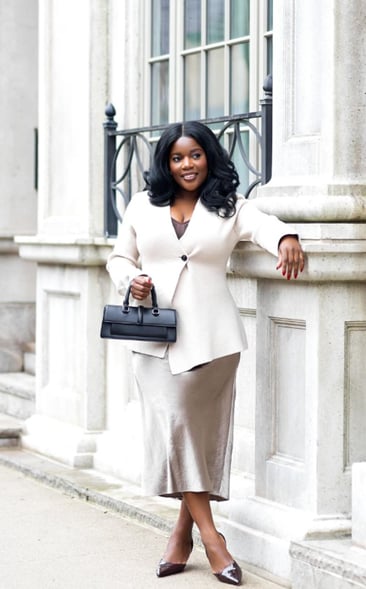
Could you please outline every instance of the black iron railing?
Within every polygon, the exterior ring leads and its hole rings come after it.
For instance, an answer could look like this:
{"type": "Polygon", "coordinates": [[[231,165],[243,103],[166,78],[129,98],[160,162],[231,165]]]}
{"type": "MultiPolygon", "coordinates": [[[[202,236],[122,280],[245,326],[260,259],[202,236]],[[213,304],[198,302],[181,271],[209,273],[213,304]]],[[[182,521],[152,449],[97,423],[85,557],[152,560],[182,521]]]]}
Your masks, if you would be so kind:
{"type": "MultiPolygon", "coordinates": [[[[117,123],[114,118],[116,114],[114,106],[110,104],[105,108],[106,119],[104,125],[104,232],[107,237],[113,237],[117,235],[118,223],[123,218],[117,201],[122,199],[122,206],[127,205],[134,191],[144,189],[143,172],[149,167],[157,139],[161,131],[165,129],[167,125],[160,125],[124,130],[117,130],[117,123]]],[[[200,120],[215,130],[220,139],[225,138],[228,144],[227,149],[232,159],[234,152],[241,158],[250,179],[244,192],[245,197],[248,198],[254,187],[260,184],[265,184],[271,179],[272,157],[272,76],[268,76],[263,84],[264,97],[260,102],[261,107],[260,111],[230,116],[200,120]],[[248,143],[244,144],[243,133],[251,133],[257,146],[261,152],[259,168],[252,164],[249,155],[248,143]],[[261,121],[260,130],[258,130],[257,120],[261,121]]]]}

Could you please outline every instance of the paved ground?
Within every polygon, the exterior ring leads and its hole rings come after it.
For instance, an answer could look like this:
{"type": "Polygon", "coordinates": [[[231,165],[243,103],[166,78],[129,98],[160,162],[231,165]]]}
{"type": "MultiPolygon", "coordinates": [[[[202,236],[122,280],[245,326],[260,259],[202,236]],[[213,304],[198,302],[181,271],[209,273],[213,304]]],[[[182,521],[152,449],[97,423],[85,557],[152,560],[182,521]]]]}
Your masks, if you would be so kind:
{"type": "MultiPolygon", "coordinates": [[[[155,565],[165,547],[166,533],[69,495],[28,478],[20,472],[0,465],[0,486],[1,490],[0,521],[1,538],[0,549],[0,589],[167,589],[185,587],[201,589],[223,586],[211,574],[204,554],[201,548],[194,549],[185,573],[159,580],[155,575],[155,565]]],[[[246,589],[273,589],[277,586],[246,573],[246,589]]]]}
{"type": "MultiPolygon", "coordinates": [[[[221,583],[212,575],[205,554],[196,536],[194,550],[184,573],[161,579],[156,577],[155,567],[164,550],[170,530],[177,516],[178,502],[160,498],[143,498],[138,488],[120,480],[92,470],[75,469],[31,452],[24,451],[16,445],[21,425],[16,420],[0,415],[0,589],[177,589],[181,588],[202,589],[228,586],[221,583]]],[[[240,563],[244,572],[246,589],[282,589],[275,579],[264,579],[261,572],[240,563]]]]}
{"type": "Polygon", "coordinates": [[[166,582],[155,577],[154,571],[157,557],[164,548],[165,538],[162,533],[67,495],[26,478],[23,474],[0,466],[1,509],[0,514],[0,526],[2,539],[0,547],[0,589],[82,589],[148,588],[189,587],[203,587],[212,586],[203,554],[197,550],[194,554],[191,566],[181,578],[166,582]]]}

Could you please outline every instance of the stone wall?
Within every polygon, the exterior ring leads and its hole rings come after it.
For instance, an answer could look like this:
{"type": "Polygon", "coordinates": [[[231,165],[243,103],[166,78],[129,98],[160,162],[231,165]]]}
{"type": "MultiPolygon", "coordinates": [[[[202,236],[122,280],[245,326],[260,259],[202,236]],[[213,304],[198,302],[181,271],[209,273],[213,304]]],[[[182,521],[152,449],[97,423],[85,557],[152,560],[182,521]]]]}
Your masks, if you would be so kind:
{"type": "Polygon", "coordinates": [[[35,129],[38,125],[38,6],[37,0],[20,0],[13,2],[1,0],[0,5],[0,85],[3,90],[0,94],[0,146],[1,151],[0,164],[0,274],[1,278],[0,299],[0,372],[23,371],[23,355],[25,345],[35,340],[35,265],[19,259],[18,248],[14,243],[14,235],[21,233],[31,233],[35,231],[37,214],[37,194],[35,188],[35,129]]]}

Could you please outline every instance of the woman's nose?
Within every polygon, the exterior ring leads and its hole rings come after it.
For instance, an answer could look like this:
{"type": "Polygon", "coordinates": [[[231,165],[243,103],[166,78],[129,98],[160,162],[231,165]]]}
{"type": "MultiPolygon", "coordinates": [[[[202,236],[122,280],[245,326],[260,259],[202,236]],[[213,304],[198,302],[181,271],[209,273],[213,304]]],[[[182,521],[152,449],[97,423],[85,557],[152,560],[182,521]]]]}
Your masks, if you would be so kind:
{"type": "Polygon", "coordinates": [[[191,167],[192,163],[191,165],[191,160],[188,156],[184,158],[182,162],[182,166],[185,168],[187,168],[191,167]]]}

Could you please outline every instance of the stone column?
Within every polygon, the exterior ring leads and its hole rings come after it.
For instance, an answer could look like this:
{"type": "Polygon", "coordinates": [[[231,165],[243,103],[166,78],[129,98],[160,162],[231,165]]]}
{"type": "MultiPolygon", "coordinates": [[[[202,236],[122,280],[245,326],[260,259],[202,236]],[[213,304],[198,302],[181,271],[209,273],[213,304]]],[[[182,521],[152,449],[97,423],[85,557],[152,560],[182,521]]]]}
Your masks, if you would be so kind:
{"type": "Polygon", "coordinates": [[[17,238],[21,257],[37,262],[37,374],[36,413],[28,422],[23,444],[27,447],[55,457],[75,466],[91,466],[98,435],[105,425],[104,347],[99,335],[102,308],[108,292],[104,265],[108,249],[103,236],[103,137],[101,125],[107,94],[107,3],[103,0],[84,2],[41,0],[39,4],[39,57],[40,71],[39,94],[39,173],[38,230],[36,235],[17,238]]]}
{"type": "MultiPolygon", "coordinates": [[[[365,111],[366,47],[362,40],[366,21],[365,2],[323,1],[311,0],[307,3],[292,1],[279,3],[274,22],[274,114],[273,177],[269,184],[261,188],[255,203],[262,209],[294,223],[302,239],[307,259],[306,270],[297,282],[289,283],[275,276],[272,259],[253,246],[242,244],[232,257],[231,269],[239,275],[257,277],[257,323],[256,470],[255,497],[233,508],[233,517],[238,525],[226,534],[234,544],[238,556],[287,579],[291,576],[290,541],[306,544],[310,540],[335,539],[351,533],[351,469],[353,461],[366,461],[364,382],[366,377],[363,360],[366,329],[366,198],[366,176],[363,161],[366,146],[365,111]]],[[[294,587],[310,589],[318,587],[314,570],[304,586],[294,580],[294,587]]]]}
{"type": "Polygon", "coordinates": [[[355,545],[364,549],[366,549],[366,505],[365,501],[366,487],[366,462],[362,463],[354,463],[352,469],[352,540],[355,545]]]}
{"type": "MultiPolygon", "coordinates": [[[[22,372],[24,345],[34,341],[35,266],[20,259],[18,255],[18,248],[14,242],[14,235],[20,232],[30,233],[35,231],[37,210],[37,202],[34,173],[35,143],[35,129],[37,125],[37,44],[38,36],[36,0],[20,0],[16,2],[4,0],[0,4],[0,205],[0,274],[1,278],[0,301],[0,372],[22,372]]],[[[6,399],[0,396],[0,408],[3,412],[8,410],[6,399]]]]}
{"type": "MultiPolygon", "coordinates": [[[[109,341],[105,343],[106,354],[105,371],[106,375],[105,392],[106,430],[98,439],[94,462],[95,468],[106,473],[111,473],[124,480],[139,484],[142,460],[142,444],[140,406],[135,389],[131,366],[130,354],[122,342],[109,341]]],[[[109,0],[109,41],[110,47],[108,100],[114,104],[117,114],[118,128],[126,129],[148,124],[149,116],[145,109],[148,101],[144,95],[145,82],[144,75],[146,64],[145,44],[149,42],[149,30],[144,30],[146,3],[142,0],[135,0],[131,2],[120,2],[120,0],[109,0]]],[[[120,304],[121,300],[110,280],[106,275],[107,287],[111,293],[108,302],[120,304]]],[[[123,212],[123,203],[121,198],[118,203],[119,209],[123,212]]],[[[98,117],[104,116],[104,107],[98,117]]]]}
{"type": "Polygon", "coordinates": [[[364,81],[366,74],[366,47],[362,40],[365,23],[365,4],[361,1],[326,0],[320,3],[315,0],[310,0],[305,3],[293,1],[280,3],[274,14],[275,43],[274,48],[274,132],[272,181],[261,189],[261,207],[291,221],[337,222],[365,220],[366,216],[364,197],[366,193],[366,174],[362,159],[366,146],[366,129],[364,81]]]}

